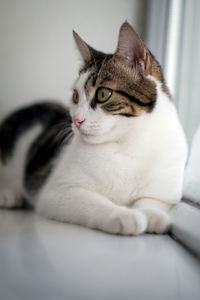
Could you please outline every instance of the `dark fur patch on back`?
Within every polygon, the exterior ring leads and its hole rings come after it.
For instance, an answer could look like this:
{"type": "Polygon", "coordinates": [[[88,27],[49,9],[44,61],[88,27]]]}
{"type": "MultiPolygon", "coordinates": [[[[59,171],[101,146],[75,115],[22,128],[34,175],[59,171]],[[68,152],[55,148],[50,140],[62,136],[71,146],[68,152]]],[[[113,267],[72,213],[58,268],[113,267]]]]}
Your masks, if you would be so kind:
{"type": "Polygon", "coordinates": [[[41,103],[30,105],[16,111],[10,115],[1,123],[0,128],[0,146],[1,160],[5,163],[13,153],[18,138],[35,124],[37,123],[47,127],[51,124],[51,126],[58,123],[60,119],[70,118],[68,113],[66,109],[60,105],[55,103],[45,102],[47,103],[41,103]]]}
{"type": "Polygon", "coordinates": [[[45,103],[40,103],[25,107],[13,113],[4,120],[0,127],[0,148],[1,158],[4,164],[14,154],[15,146],[19,137],[29,129],[37,124],[41,124],[43,129],[41,133],[32,143],[29,148],[25,162],[24,183],[26,190],[33,194],[42,186],[50,173],[57,157],[64,146],[68,143],[72,136],[71,124],[72,124],[71,118],[67,109],[61,105],[56,103],[47,102],[45,103]]]}
{"type": "Polygon", "coordinates": [[[73,135],[70,122],[66,123],[70,120],[65,120],[60,123],[50,126],[43,131],[40,135],[33,143],[30,148],[28,153],[27,158],[24,176],[24,184],[29,193],[35,194],[38,190],[44,183],[50,173],[51,173],[52,169],[56,162],[62,149],[68,144],[71,139],[73,135]]]}

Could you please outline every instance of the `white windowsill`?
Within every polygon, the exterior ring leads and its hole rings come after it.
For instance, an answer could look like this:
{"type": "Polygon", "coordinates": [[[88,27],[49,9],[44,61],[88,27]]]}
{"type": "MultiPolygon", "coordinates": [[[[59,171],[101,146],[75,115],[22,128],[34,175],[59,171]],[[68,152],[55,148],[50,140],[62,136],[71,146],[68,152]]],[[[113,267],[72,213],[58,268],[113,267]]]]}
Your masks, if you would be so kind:
{"type": "MultiPolygon", "coordinates": [[[[38,216],[31,211],[13,210],[0,210],[0,263],[1,267],[0,278],[0,299],[7,300],[64,300],[68,299],[85,300],[153,300],[157,299],[168,300],[198,300],[200,293],[199,277],[200,271],[200,264],[198,259],[168,235],[145,234],[140,236],[125,236],[111,235],[79,226],[47,220],[38,216]]],[[[182,205],[176,208],[181,209],[182,205]]]]}
{"type": "Polygon", "coordinates": [[[170,213],[172,220],[172,229],[171,231],[174,237],[181,241],[186,246],[197,254],[200,255],[200,208],[196,205],[189,204],[185,202],[181,202],[172,209],[170,213]]]}

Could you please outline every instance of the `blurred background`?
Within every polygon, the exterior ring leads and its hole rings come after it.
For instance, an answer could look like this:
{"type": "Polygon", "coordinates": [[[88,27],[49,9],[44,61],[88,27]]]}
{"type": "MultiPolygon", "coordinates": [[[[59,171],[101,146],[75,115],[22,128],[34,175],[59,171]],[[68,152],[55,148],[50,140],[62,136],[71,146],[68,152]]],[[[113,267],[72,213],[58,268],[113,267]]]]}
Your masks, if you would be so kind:
{"type": "Polygon", "coordinates": [[[200,119],[200,78],[199,74],[200,64],[200,41],[199,37],[200,19],[200,1],[196,0],[185,1],[177,0],[82,0],[0,0],[0,120],[9,112],[23,104],[27,104],[35,100],[46,99],[55,99],[67,104],[71,95],[71,86],[77,75],[77,71],[80,63],[78,54],[72,38],[72,29],[78,32],[82,38],[95,48],[107,52],[113,52],[116,46],[119,27],[126,19],[141,36],[151,51],[162,65],[167,83],[175,100],[179,115],[190,143],[200,119]]]}

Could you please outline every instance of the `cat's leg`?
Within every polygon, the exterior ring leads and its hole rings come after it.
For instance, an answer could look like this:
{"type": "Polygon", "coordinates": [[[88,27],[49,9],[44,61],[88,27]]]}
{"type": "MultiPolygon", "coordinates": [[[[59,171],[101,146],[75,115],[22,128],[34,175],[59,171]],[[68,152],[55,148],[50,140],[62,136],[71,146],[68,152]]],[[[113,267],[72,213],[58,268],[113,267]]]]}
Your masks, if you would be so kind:
{"type": "Polygon", "coordinates": [[[132,235],[142,234],[146,229],[146,218],[144,214],[137,209],[130,209],[126,207],[117,206],[103,196],[95,192],[93,192],[80,188],[71,188],[58,193],[53,191],[43,192],[36,206],[36,211],[43,216],[61,221],[87,226],[87,227],[99,229],[106,232],[115,234],[132,235]]]}
{"type": "Polygon", "coordinates": [[[138,209],[146,215],[147,219],[147,228],[146,232],[153,233],[163,233],[167,232],[170,228],[171,222],[169,215],[169,210],[181,200],[182,194],[183,175],[184,169],[184,160],[186,156],[185,154],[186,150],[183,146],[183,151],[182,155],[175,155],[175,157],[167,159],[167,154],[164,161],[164,166],[162,160],[161,162],[157,161],[157,163],[151,171],[151,175],[150,182],[152,183],[143,190],[144,195],[148,195],[148,197],[142,197],[134,202],[133,207],[138,209]]]}
{"type": "Polygon", "coordinates": [[[14,190],[8,189],[0,189],[0,208],[17,208],[22,206],[24,201],[20,193],[14,190]]]}
{"type": "Polygon", "coordinates": [[[147,219],[147,225],[146,232],[153,233],[165,233],[169,230],[171,221],[167,213],[171,206],[171,205],[165,203],[156,199],[148,198],[143,198],[136,201],[133,206],[135,209],[139,209],[140,211],[144,213],[147,219]]]}

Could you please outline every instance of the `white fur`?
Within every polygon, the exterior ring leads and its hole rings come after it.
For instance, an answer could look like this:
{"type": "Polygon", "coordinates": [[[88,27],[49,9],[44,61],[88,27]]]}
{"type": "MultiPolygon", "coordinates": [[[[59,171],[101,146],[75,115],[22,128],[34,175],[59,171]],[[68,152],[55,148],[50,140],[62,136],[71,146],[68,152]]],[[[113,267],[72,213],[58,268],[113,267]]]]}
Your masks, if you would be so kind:
{"type": "Polygon", "coordinates": [[[83,89],[83,85],[88,75],[84,74],[76,83],[75,88],[79,91],[80,100],[78,104],[72,104],[70,109],[72,118],[82,117],[86,119],[82,125],[80,131],[74,127],[75,136],[69,146],[64,150],[54,171],[39,194],[36,209],[38,213],[54,219],[83,225],[113,233],[130,234],[139,234],[146,231],[160,233],[165,232],[170,223],[169,218],[165,211],[180,201],[182,194],[183,175],[187,152],[187,147],[183,131],[179,122],[174,105],[162,90],[161,84],[150,77],[156,83],[158,96],[156,107],[152,113],[145,113],[139,117],[129,118],[105,114],[99,106],[95,111],[90,106],[83,89]]]}
{"type": "Polygon", "coordinates": [[[184,196],[189,199],[200,203],[200,126],[199,126],[194,136],[194,138],[192,144],[191,150],[185,174],[184,187],[184,196]]]}
{"type": "Polygon", "coordinates": [[[15,146],[14,153],[8,163],[2,164],[0,160],[0,207],[16,207],[21,205],[22,201],[22,195],[24,195],[23,182],[24,170],[25,162],[27,151],[30,146],[31,142],[37,137],[42,130],[42,126],[38,125],[28,130],[17,140],[17,144],[15,146]]]}

